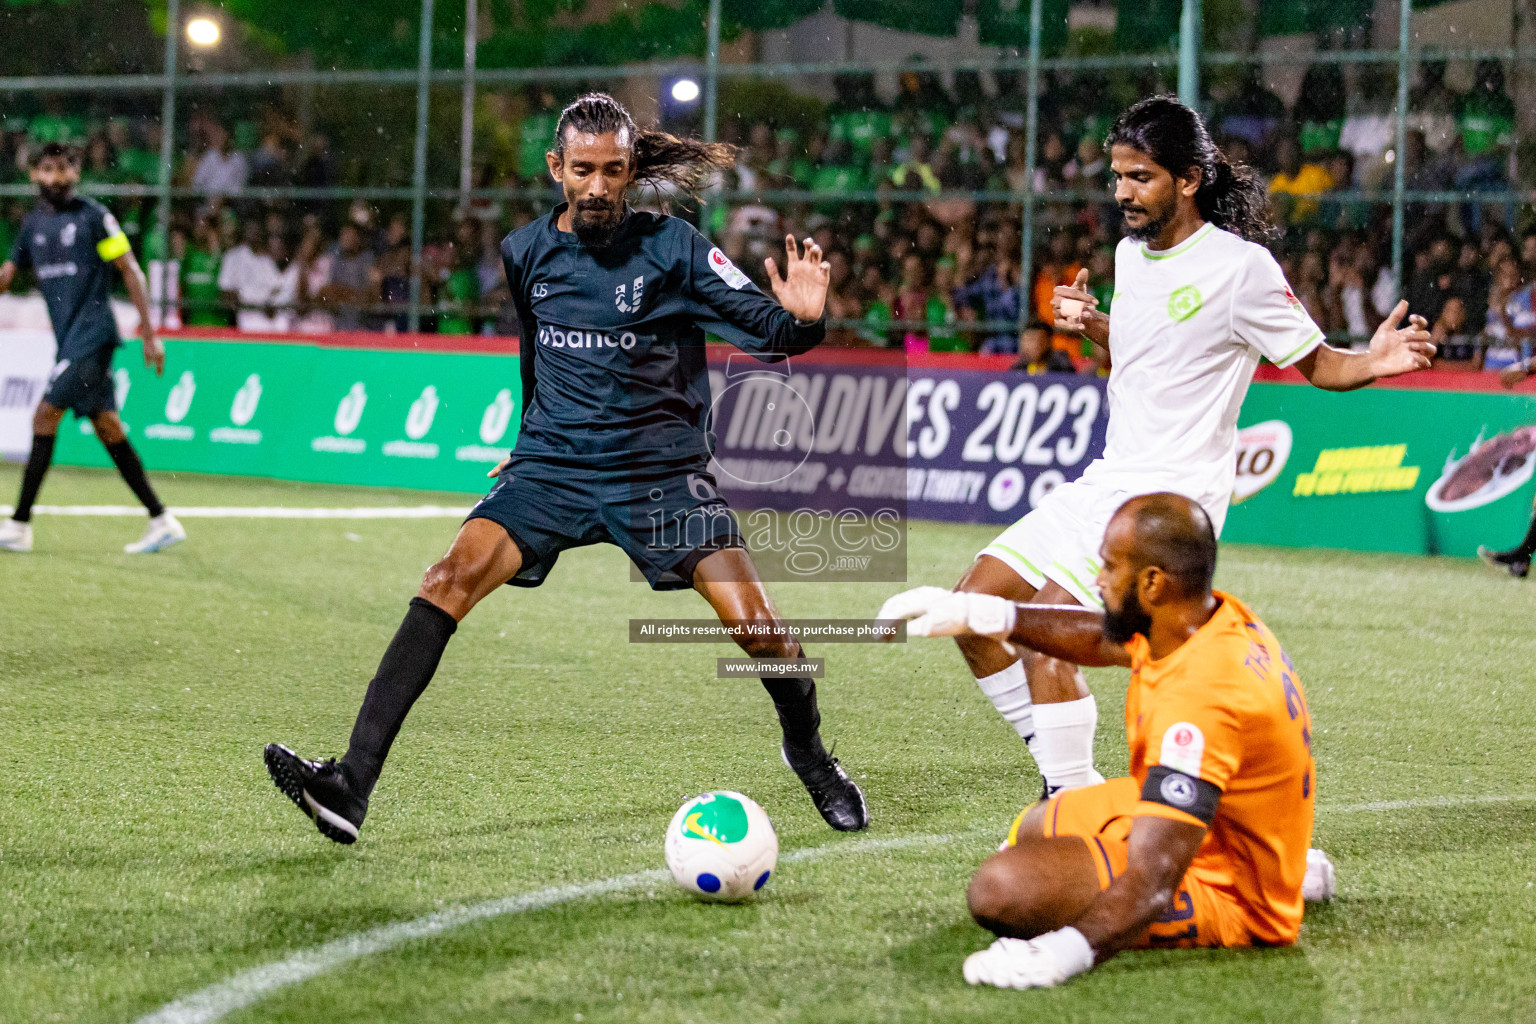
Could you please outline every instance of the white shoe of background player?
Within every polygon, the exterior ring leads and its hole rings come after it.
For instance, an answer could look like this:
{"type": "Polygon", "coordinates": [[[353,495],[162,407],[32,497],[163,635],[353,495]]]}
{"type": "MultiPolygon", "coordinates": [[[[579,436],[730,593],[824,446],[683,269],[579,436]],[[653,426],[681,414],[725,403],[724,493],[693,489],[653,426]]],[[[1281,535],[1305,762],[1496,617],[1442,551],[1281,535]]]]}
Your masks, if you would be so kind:
{"type": "Polygon", "coordinates": [[[157,517],[150,519],[145,533],[141,539],[124,547],[125,554],[145,554],[157,552],[186,539],[186,532],[173,515],[167,511],[157,517]]]}
{"type": "Polygon", "coordinates": [[[12,519],[8,518],[0,522],[0,550],[6,550],[16,552],[30,552],[33,548],[33,532],[30,523],[23,523],[12,519]]]}
{"type": "Polygon", "coordinates": [[[1307,851],[1306,868],[1302,888],[1302,894],[1305,901],[1322,901],[1332,899],[1336,892],[1336,874],[1334,866],[1323,851],[1314,848],[1307,851]]]}

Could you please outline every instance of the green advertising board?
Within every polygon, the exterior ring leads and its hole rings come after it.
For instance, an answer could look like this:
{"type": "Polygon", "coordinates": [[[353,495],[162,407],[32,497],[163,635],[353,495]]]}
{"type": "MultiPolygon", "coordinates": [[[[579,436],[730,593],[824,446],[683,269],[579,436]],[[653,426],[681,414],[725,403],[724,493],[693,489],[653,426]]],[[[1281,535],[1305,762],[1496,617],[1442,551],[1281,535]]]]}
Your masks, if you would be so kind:
{"type": "MultiPolygon", "coordinates": [[[[510,450],[516,439],[521,404],[517,356],[289,343],[175,338],[163,379],[144,368],[135,342],[117,357],[115,376],[124,421],[150,469],[260,476],[291,480],[485,493],[487,472],[510,450]]],[[[1471,556],[1479,544],[1510,547],[1523,535],[1536,487],[1536,395],[1495,391],[1368,388],[1342,397],[1302,385],[1258,382],[1250,388],[1240,419],[1237,485],[1222,540],[1277,545],[1471,556]]],[[[107,466],[105,453],[84,424],[63,430],[56,455],[62,463],[107,466]]]]}
{"type": "MultiPolygon", "coordinates": [[[[292,480],[484,492],[487,473],[514,445],[520,416],[517,356],[342,348],[303,344],[172,340],[166,375],[159,378],[144,368],[135,342],[118,355],[114,371],[123,419],[150,469],[263,476],[292,480]]],[[[108,466],[105,453],[83,420],[79,428],[62,431],[58,451],[60,463],[108,466]]]]}
{"type": "Polygon", "coordinates": [[[1341,396],[1300,385],[1257,383],[1250,390],[1240,417],[1239,472],[1235,498],[1222,535],[1223,540],[1280,545],[1471,556],[1479,544],[1512,547],[1524,533],[1536,487],[1536,395],[1497,392],[1372,388],[1341,396]]]}

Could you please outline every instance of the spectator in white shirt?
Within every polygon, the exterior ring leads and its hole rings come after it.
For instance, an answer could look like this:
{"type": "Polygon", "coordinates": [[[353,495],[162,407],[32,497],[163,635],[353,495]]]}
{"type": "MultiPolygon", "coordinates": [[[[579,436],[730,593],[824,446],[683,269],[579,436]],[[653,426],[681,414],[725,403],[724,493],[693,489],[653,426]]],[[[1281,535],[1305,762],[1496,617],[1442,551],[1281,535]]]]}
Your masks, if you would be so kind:
{"type": "Polygon", "coordinates": [[[227,251],[221,262],[217,281],[222,300],[228,309],[239,309],[239,284],[249,277],[247,266],[263,247],[264,232],[259,222],[249,220],[242,225],[240,243],[227,251]]]}
{"type": "Polygon", "coordinates": [[[209,145],[196,164],[192,179],[193,188],[207,191],[212,196],[221,196],[240,189],[246,185],[249,177],[249,167],[245,154],[232,150],[232,140],[227,130],[215,122],[209,129],[209,145]]]}
{"type": "Polygon", "coordinates": [[[288,331],[292,328],[296,317],[295,303],[298,295],[299,269],[297,262],[289,259],[285,241],[280,234],[272,234],[263,248],[236,262],[232,270],[228,257],[221,268],[220,281],[221,289],[232,291],[239,307],[235,323],[241,331],[256,332],[288,331]]]}
{"type": "MultiPolygon", "coordinates": [[[[1341,131],[1339,146],[1354,156],[1355,187],[1372,188],[1381,183],[1389,166],[1383,157],[1395,139],[1395,71],[1369,64],[1363,64],[1358,67],[1356,89],[1348,98],[1346,115],[1341,131]]],[[[1348,187],[1343,182],[1336,187],[1348,187]]]]}

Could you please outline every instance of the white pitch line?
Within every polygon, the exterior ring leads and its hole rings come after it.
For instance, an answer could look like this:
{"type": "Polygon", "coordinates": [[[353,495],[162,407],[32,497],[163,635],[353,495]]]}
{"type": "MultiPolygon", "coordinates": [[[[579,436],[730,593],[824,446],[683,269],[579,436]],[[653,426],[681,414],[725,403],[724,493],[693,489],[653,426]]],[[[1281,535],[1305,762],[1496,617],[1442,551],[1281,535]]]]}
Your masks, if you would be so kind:
{"type": "MultiPolygon", "coordinates": [[[[412,920],[392,923],[343,937],[317,947],[295,953],[282,960],[241,971],[227,979],[172,1002],[138,1020],[135,1024],[212,1024],[228,1014],[254,1004],[271,993],[331,971],[361,957],[389,950],[413,939],[427,938],[468,923],[547,908],[586,898],[634,889],[667,880],[669,872],[657,869],[580,884],[558,886],[441,911],[412,920]]],[[[864,853],[945,844],[969,836],[970,832],[869,840],[801,849],[786,854],[780,862],[795,863],[841,853],[864,853]]],[[[1536,801],[1536,794],[1422,798],[1317,807],[1324,815],[1502,803],[1536,801]]]]}
{"type": "Polygon", "coordinates": [[[1345,805],[1331,806],[1324,805],[1317,808],[1320,813],[1337,814],[1367,812],[1380,812],[1405,809],[1451,807],[1472,805],[1536,801],[1536,794],[1518,794],[1514,795],[1491,795],[1448,797],[1433,797],[1388,801],[1379,801],[1345,805]]]}
{"type": "MultiPolygon", "coordinates": [[[[469,506],[459,507],[425,505],[421,506],[381,506],[346,508],[254,507],[170,507],[169,511],[179,518],[332,519],[397,519],[464,518],[471,510],[469,506]]],[[[110,505],[77,505],[61,506],[39,505],[34,507],[35,514],[70,516],[142,517],[146,514],[143,506],[110,505]]],[[[0,506],[0,516],[8,516],[15,510],[12,506],[0,506]]]]}
{"type": "MultiPolygon", "coordinates": [[[[388,924],[350,935],[293,954],[284,959],[236,973],[228,979],[170,1003],[139,1020],[136,1024],[210,1024],[237,1010],[250,1006],[273,992],[321,975],[362,957],[388,950],[411,940],[428,937],[473,922],[547,908],[585,898],[625,891],[669,880],[670,872],[657,869],[579,884],[552,887],[528,893],[440,911],[416,919],[388,924]]],[[[785,855],[780,862],[801,862],[841,853],[867,853],[949,843],[960,837],[953,835],[932,835],[868,840],[796,850],[785,855]]]]}

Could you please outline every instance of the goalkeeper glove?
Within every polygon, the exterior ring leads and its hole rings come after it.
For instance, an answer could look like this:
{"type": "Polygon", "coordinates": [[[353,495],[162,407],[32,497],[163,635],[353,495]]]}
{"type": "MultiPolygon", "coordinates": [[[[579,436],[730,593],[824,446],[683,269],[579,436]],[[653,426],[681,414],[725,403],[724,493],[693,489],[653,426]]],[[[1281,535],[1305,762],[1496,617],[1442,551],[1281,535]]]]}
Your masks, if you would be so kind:
{"type": "Polygon", "coordinates": [[[963,965],[964,980],[973,985],[990,985],[1002,988],[1024,989],[1038,987],[1053,987],[1091,968],[1094,963],[1094,952],[1083,935],[1075,928],[1069,926],[1030,939],[998,938],[989,948],[969,955],[963,965]]]}
{"type": "Polygon", "coordinates": [[[943,588],[928,586],[906,591],[887,600],[876,617],[882,620],[909,620],[907,635],[929,637],[978,635],[1006,641],[1016,619],[1016,605],[1004,598],[986,594],[948,591],[943,588]]]}

